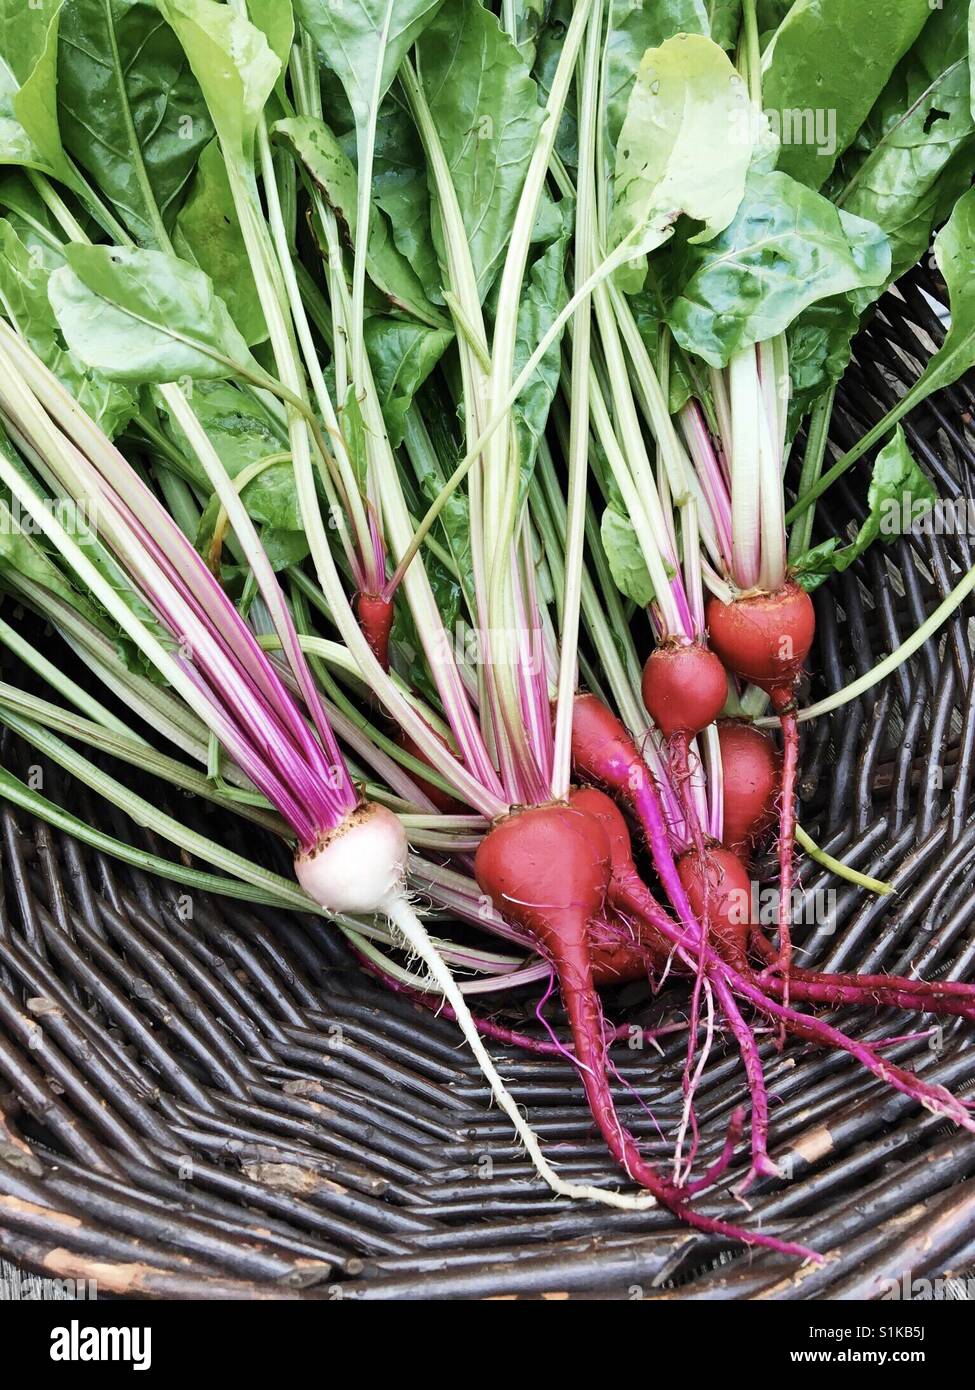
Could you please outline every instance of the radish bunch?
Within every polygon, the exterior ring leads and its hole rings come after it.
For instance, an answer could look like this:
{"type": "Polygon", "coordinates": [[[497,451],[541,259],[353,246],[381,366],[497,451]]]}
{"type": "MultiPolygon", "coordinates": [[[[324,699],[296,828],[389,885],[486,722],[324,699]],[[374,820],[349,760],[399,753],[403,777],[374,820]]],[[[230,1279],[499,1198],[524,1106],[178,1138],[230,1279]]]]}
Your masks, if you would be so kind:
{"type": "MultiPolygon", "coordinates": [[[[62,704],[35,707],[11,685],[0,692],[0,719],[50,748],[52,728],[140,768],[150,731],[158,774],[288,840],[296,879],[287,881],[162,817],[120,781],[74,757],[71,768],[193,856],[205,851],[238,893],[327,914],[363,964],[389,986],[453,1017],[538,1174],[556,1194],[637,1211],[659,1201],[695,1228],[803,1257],[811,1251],[701,1214],[694,1199],[727,1176],[744,1132],[745,1110],[734,1112],[720,1156],[701,1171],[696,1093],[710,1052],[724,1033],[739,1054],[751,1112],[747,1183],[777,1177],[757,1029],[842,1051],[916,1101],[971,1130],[967,1107],[823,1020],[817,1009],[851,1005],[975,1019],[973,986],[807,970],[791,943],[796,820],[800,678],[815,674],[815,622],[807,585],[850,563],[878,532],[878,497],[929,489],[898,432],[883,443],[861,533],[811,546],[815,497],[910,408],[910,399],[823,474],[833,394],[859,314],[901,273],[905,227],[931,236],[940,195],[903,216],[868,205],[854,130],[835,174],[775,140],[773,113],[820,105],[808,24],[829,52],[831,15],[793,5],[763,53],[755,5],[682,7],[695,32],[670,32],[665,6],[584,0],[551,9],[461,0],[377,7],[298,0],[277,14],[242,0],[158,0],[158,39],[178,55],[190,139],[144,120],[153,46],[135,41],[126,7],[65,6],[60,31],[25,8],[24,52],[1,53],[12,82],[8,176],[0,189],[0,523],[19,507],[45,538],[17,535],[19,565],[0,564],[0,584],[70,643],[91,688],[55,681],[62,704]],[[688,995],[682,1112],[668,1171],[649,1163],[616,1107],[609,1050],[629,1029],[606,1019],[600,990],[641,979],[688,995]],[[567,1181],[514,1100],[486,1044],[491,1041],[567,1057],[626,1189],[567,1181]],[[497,1018],[511,988],[560,998],[569,1037],[541,1040],[497,1018]],[[775,843],[779,860],[777,941],[753,921],[751,861],[775,843]],[[93,51],[113,70],[94,123],[82,119],[93,51]],[[80,542],[46,502],[95,505],[94,533],[80,542]],[[49,86],[52,51],[66,122],[22,96],[49,86]],[[787,465],[806,432],[796,506],[786,514],[787,465]]],[[[916,40],[964,65],[957,15],[932,11],[921,36],[907,31],[862,76],[861,100],[880,103],[884,130],[907,118],[894,65],[916,40]]],[[[958,188],[958,204],[933,246],[953,293],[975,240],[973,195],[958,188]]],[[[53,667],[17,632],[11,643],[49,681],[53,667]]]]}

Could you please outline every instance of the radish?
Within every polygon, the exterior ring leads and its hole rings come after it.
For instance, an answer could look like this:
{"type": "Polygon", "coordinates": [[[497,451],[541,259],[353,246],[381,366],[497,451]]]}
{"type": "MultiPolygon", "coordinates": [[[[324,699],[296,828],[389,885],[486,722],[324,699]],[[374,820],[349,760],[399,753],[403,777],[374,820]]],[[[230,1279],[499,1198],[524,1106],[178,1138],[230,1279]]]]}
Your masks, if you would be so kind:
{"type": "Polygon", "coordinates": [[[707,602],[706,615],[711,646],[728,670],[759,687],[769,695],[777,714],[793,703],[795,685],[812,645],[815,632],[815,614],[809,594],[789,578],[776,592],[745,595],[726,604],[713,597],[707,602]]]}
{"type": "Polygon", "coordinates": [[[669,740],[680,737],[685,743],[702,731],[718,717],[726,701],[728,690],[727,674],[718,656],[699,642],[670,642],[654,649],[645,663],[642,678],[642,695],[647,710],[660,732],[669,740]]]}
{"type": "Polygon", "coordinates": [[[783,743],[779,828],[779,954],[776,966],[788,982],[791,953],[791,920],[795,823],[795,787],[798,757],[798,729],[795,710],[795,687],[815,634],[815,614],[809,594],[789,578],[773,593],[746,595],[726,604],[715,598],[709,599],[706,612],[711,644],[730,672],[758,686],[769,695],[782,727],[783,743]]]}
{"type": "Polygon", "coordinates": [[[739,967],[747,969],[747,945],[751,915],[750,908],[751,886],[747,872],[736,854],[722,847],[714,847],[703,857],[695,850],[688,851],[678,860],[677,869],[693,909],[699,913],[703,913],[705,901],[709,904],[709,935],[722,958],[739,967]]]}
{"type": "MultiPolygon", "coordinates": [[[[578,694],[573,705],[571,752],[576,773],[611,790],[630,812],[646,838],[656,873],[684,928],[693,940],[700,939],[700,920],[691,905],[676,867],[660,789],[631,737],[619,719],[596,697],[590,694],[578,694]]],[[[626,857],[632,862],[629,853],[629,836],[626,832],[626,857]]]]}
{"type": "MultiPolygon", "coordinates": [[[[408,901],[406,885],[407,841],[400,822],[387,808],[363,802],[332,831],[322,835],[316,844],[299,852],[295,862],[296,876],[309,895],[332,913],[384,914],[402,936],[405,944],[421,958],[440,994],[449,1006],[496,1097],[540,1173],[558,1195],[592,1199],[633,1209],[640,1199],[563,1181],[549,1164],[538,1141],[506,1087],[484,1045],[464,996],[408,901]]],[[[600,901],[598,866],[590,878],[596,900],[600,901]]],[[[600,1010],[595,999],[596,1037],[602,1043],[600,1010]]],[[[498,832],[495,828],[484,838],[477,858],[498,832]]],[[[566,807],[562,809],[568,819],[574,816],[566,807]]],[[[492,859],[492,850],[487,850],[487,863],[492,859]]],[[[583,837],[587,851],[593,846],[583,837]]]]}
{"type": "Polygon", "coordinates": [[[612,1152],[630,1177],[672,1201],[676,1195],[647,1167],[617,1117],[606,1074],[602,1011],[594,985],[589,951],[591,925],[602,912],[610,877],[610,846],[600,823],[582,808],[553,804],[515,812],[497,822],[476,850],[475,871],[476,880],[498,911],[528,931],[556,970],[586,1093],[594,1117],[612,1152]]]}
{"type": "MultiPolygon", "coordinates": [[[[707,851],[699,814],[692,792],[689,743],[715,720],[723,707],[728,693],[727,674],[719,658],[700,642],[670,640],[654,649],[645,663],[642,678],[642,693],[645,707],[668,744],[672,779],[680,799],[690,837],[699,858],[705,858],[707,851]]],[[[687,1092],[691,1093],[698,1018],[704,971],[701,963],[692,999],[686,1078],[687,1092]]],[[[705,876],[705,893],[696,910],[706,930],[700,935],[703,943],[710,930],[710,904],[705,876]]]]}
{"type": "Polygon", "coordinates": [[[723,823],[722,844],[741,858],[746,858],[756,840],[774,819],[775,800],[779,792],[781,771],[779,755],[770,738],[752,725],[738,721],[720,721],[718,732],[722,765],[723,823]]]}
{"type": "Polygon", "coordinates": [[[590,926],[602,910],[612,875],[612,847],[600,819],[578,804],[554,803],[517,811],[497,821],[476,852],[475,877],[497,909],[531,933],[555,967],[572,1032],[575,1053],[592,1113],[609,1147],[627,1173],[692,1226],[808,1258],[810,1251],[703,1217],[686,1206],[691,1193],[713,1183],[729,1162],[729,1147],[697,1183],[680,1186],[661,1176],[640,1154],[635,1142],[619,1121],[607,1080],[602,1010],[593,983],[589,949],[590,926]]]}
{"type": "Polygon", "coordinates": [[[393,601],[376,594],[361,592],[356,597],[356,613],[360,627],[374,655],[384,670],[389,670],[389,644],[394,615],[394,606],[393,601]]]}

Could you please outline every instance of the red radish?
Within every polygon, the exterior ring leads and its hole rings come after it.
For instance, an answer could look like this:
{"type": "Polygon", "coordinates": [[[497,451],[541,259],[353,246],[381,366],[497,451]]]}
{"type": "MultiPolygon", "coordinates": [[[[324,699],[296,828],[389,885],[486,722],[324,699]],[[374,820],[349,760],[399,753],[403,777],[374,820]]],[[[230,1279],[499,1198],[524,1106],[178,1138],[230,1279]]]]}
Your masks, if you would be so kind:
{"type": "Polygon", "coordinates": [[[777,966],[786,981],[786,1003],[791,952],[791,924],[795,820],[795,787],[798,756],[798,730],[795,715],[794,688],[815,636],[815,614],[809,594],[789,578],[779,590],[740,598],[727,605],[713,597],[705,609],[711,644],[730,671],[767,691],[780,718],[783,740],[779,836],[779,956],[777,966]]]}
{"type": "MultiPolygon", "coordinates": [[[[667,740],[673,784],[680,799],[689,836],[699,856],[703,857],[707,851],[691,782],[689,742],[717,718],[727,699],[728,677],[720,659],[702,643],[673,640],[659,647],[648,658],[643,669],[642,690],[644,704],[654,723],[667,740]]],[[[703,976],[703,966],[693,993],[686,1075],[687,1089],[691,1086],[703,976]]],[[[710,905],[707,890],[696,911],[710,931],[710,905]]]]}
{"type": "Polygon", "coordinates": [[[737,856],[726,848],[714,847],[703,857],[695,850],[688,851],[678,860],[677,869],[693,909],[700,914],[707,899],[710,909],[709,918],[710,934],[716,949],[723,959],[739,968],[747,969],[747,947],[751,917],[751,884],[746,870],[737,856]]]}
{"type": "MultiPolygon", "coordinates": [[[[631,1177],[656,1191],[663,1181],[645,1165],[633,1140],[619,1122],[607,1080],[602,1012],[593,981],[589,949],[590,927],[602,912],[610,877],[610,845],[600,822],[583,810],[563,803],[540,806],[512,813],[495,824],[479,846],[475,860],[475,877],[498,911],[529,931],[556,970],[591,1111],[613,1154],[631,1177]]],[[[673,1201],[675,1194],[668,1187],[667,1196],[673,1201]]]]}
{"type": "Polygon", "coordinates": [[[738,721],[723,721],[718,725],[722,767],[723,803],[723,825],[722,844],[740,857],[747,856],[756,840],[774,819],[776,798],[779,792],[781,767],[779,755],[771,739],[752,725],[738,721]]]}
{"type": "Polygon", "coordinates": [[[788,580],[777,592],[743,597],[726,604],[713,597],[707,603],[706,616],[711,646],[727,668],[740,677],[758,686],[769,694],[777,711],[792,702],[795,684],[811,647],[815,631],[815,614],[809,594],[792,580],[788,580]]]}
{"type": "Polygon", "coordinates": [[[360,592],[356,599],[356,613],[360,628],[377,660],[385,670],[389,670],[389,642],[394,616],[394,602],[380,595],[360,592]]]}
{"type": "MultiPolygon", "coordinates": [[[[590,940],[590,954],[596,984],[612,983],[610,971],[618,970],[617,980],[644,978],[650,966],[663,967],[667,960],[667,952],[648,953],[638,934],[618,918],[610,918],[594,925],[590,940]]],[[[611,872],[609,898],[611,904],[616,885],[627,882],[631,876],[640,877],[633,862],[629,833],[618,807],[604,792],[592,787],[572,789],[569,800],[571,805],[592,815],[600,822],[607,836],[610,850],[611,872]]]]}
{"type": "Polygon", "coordinates": [[[665,737],[681,736],[686,740],[694,737],[717,719],[727,699],[728,683],[726,671],[718,656],[700,643],[669,643],[654,649],[645,663],[642,679],[642,693],[645,706],[656,726],[665,737]]]}
{"type": "Polygon", "coordinates": [[[611,790],[629,810],[645,835],[658,879],[686,930],[697,940],[699,935],[699,921],[691,907],[675,866],[668,828],[658,788],[631,736],[617,717],[593,694],[581,694],[576,697],[573,708],[572,753],[574,767],[581,776],[611,790]]]}
{"type": "Polygon", "coordinates": [[[630,1176],[695,1228],[732,1236],[753,1244],[766,1244],[781,1252],[809,1256],[809,1250],[735,1228],[692,1211],[686,1204],[693,1190],[714,1180],[730,1161],[730,1146],[697,1185],[679,1186],[661,1176],[641,1155],[635,1142],[618,1120],[606,1073],[606,1046],[600,1002],[593,984],[589,950],[590,925],[600,915],[611,877],[611,845],[600,820],[575,804],[553,803],[514,812],[495,823],[479,847],[474,864],[477,881],[498,910],[530,932],[555,966],[571,1028],[576,1057],[592,1113],[613,1154],[630,1176]]]}
{"type": "Polygon", "coordinates": [[[638,940],[626,941],[625,927],[611,921],[591,925],[589,951],[593,982],[596,987],[610,986],[646,978],[652,962],[646,949],[641,946],[638,940]]]}

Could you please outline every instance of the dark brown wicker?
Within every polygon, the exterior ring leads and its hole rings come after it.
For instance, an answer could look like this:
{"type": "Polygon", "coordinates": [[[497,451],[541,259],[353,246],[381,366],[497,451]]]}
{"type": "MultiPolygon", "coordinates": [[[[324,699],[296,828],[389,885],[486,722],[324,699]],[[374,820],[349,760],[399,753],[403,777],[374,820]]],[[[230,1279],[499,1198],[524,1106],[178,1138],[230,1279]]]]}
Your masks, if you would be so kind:
{"type": "MultiPolygon", "coordinates": [[[[964,1271],[975,1257],[975,1143],[864,1074],[848,1057],[763,1044],[773,1105],[772,1148],[789,1177],[755,1185],[746,1212],[726,1185],[703,1208],[829,1251],[826,1266],[802,1269],[765,1252],[746,1252],[681,1228],[665,1210],[636,1215],[556,1202],[532,1177],[451,1024],[391,995],[360,971],[329,926],[196,895],[187,921],[174,886],[108,860],[7,806],[0,806],[0,1256],[47,1275],[97,1279],[101,1292],[192,1298],[642,1297],[648,1299],[824,1299],[878,1296],[887,1280],[964,1271]]],[[[971,755],[975,731],[975,667],[968,631],[975,609],[970,599],[919,656],[869,696],[806,731],[803,766],[803,820],[832,852],[897,884],[897,897],[879,900],[842,885],[831,922],[800,941],[808,960],[839,969],[906,970],[965,979],[975,974],[975,840],[971,755]]],[[[816,696],[845,683],[905,637],[971,564],[968,536],[910,537],[879,547],[820,595],[816,696]]],[[[845,446],[911,381],[943,330],[927,297],[940,288],[920,274],[882,302],[842,387],[833,440],[845,446]]],[[[570,1068],[557,1061],[504,1053],[504,1073],[564,1171],[619,1184],[570,1068]]],[[[972,497],[971,391],[962,384],[935,397],[906,423],[910,445],[946,497],[972,497]]],[[[619,1088],[624,1118],[662,1162],[680,1102],[681,1036],[657,1053],[616,1050],[620,1076],[654,1115],[619,1088]]],[[[5,730],[1,761],[19,772],[42,764],[45,794],[135,843],[170,851],[74,785],[5,730]]],[[[964,1091],[975,1077],[975,1050],[964,1026],[892,1048],[928,1077],[964,1091]]],[[[744,1086],[736,1056],[717,1050],[699,1095],[703,1153],[715,1153],[744,1086]]],[[[682,1017],[684,995],[631,988],[606,1001],[615,1021],[682,1017]]],[[[862,516],[867,462],[830,492],[819,513],[823,532],[862,516]]],[[[206,829],[271,862],[276,848],[244,825],[206,814],[206,829]]],[[[860,1035],[897,1036],[922,1026],[892,1012],[844,1019],[860,1035]]],[[[807,864],[803,879],[809,895],[837,885],[807,864]]],[[[203,820],[204,810],[181,798],[178,812],[203,820]]]]}

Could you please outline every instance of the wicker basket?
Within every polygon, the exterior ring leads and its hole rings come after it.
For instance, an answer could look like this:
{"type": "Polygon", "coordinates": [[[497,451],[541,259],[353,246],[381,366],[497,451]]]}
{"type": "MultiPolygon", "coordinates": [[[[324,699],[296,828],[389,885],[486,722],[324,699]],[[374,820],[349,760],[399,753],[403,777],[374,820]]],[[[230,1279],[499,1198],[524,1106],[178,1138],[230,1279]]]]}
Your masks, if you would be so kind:
{"type": "MultiPolygon", "coordinates": [[[[175,886],[110,860],[8,806],[0,806],[0,1256],[51,1277],[96,1278],[101,1291],[145,1296],[298,1298],[587,1297],[667,1299],[827,1299],[876,1296],[901,1276],[962,1272],[975,1258],[975,1143],[868,1076],[848,1057],[762,1043],[773,1107],[771,1147],[789,1177],[755,1185],[746,1213],[732,1192],[738,1171],[702,1207],[831,1252],[826,1266],[802,1269],[766,1252],[746,1252],[679,1226],[666,1210],[635,1214],[555,1201],[532,1175],[451,1024],[391,994],[362,973],[329,926],[195,894],[190,919],[175,886]]],[[[897,897],[877,900],[841,884],[830,921],[800,941],[807,961],[833,968],[905,971],[962,978],[975,975],[975,827],[972,779],[975,690],[969,599],[936,638],[880,688],[809,729],[803,751],[803,820],[828,850],[897,884],[897,897]]],[[[900,642],[972,564],[967,535],[905,538],[874,550],[820,594],[816,695],[840,686],[900,642]]],[[[936,282],[919,272],[882,301],[843,384],[834,421],[834,442],[845,447],[890,404],[942,336],[936,282]]],[[[499,1051],[508,1083],[564,1172],[620,1183],[567,1064],[499,1051]]],[[[650,1155],[664,1161],[679,1108],[684,1040],[677,1034],[659,1052],[616,1049],[621,1112],[650,1155]]],[[[972,497],[971,393],[962,385],[932,398],[906,423],[910,447],[946,497],[972,497]]],[[[1,762],[21,775],[40,765],[46,795],[134,844],[172,854],[4,731],[1,762]]],[[[964,1090],[975,1075],[975,1050],[961,1025],[890,1048],[929,1078],[964,1090]]],[[[698,1093],[703,1155],[716,1154],[743,1085],[737,1056],[717,1049],[698,1093]]],[[[651,1023],[684,1017],[685,994],[630,986],[606,999],[613,1020],[651,1023]]],[[[280,868],[276,847],[254,830],[179,798],[178,811],[248,854],[280,868]]],[[[818,516],[825,535],[862,516],[866,462],[828,493],[818,516]]],[[[892,1011],[843,1019],[858,1036],[892,1037],[922,1026],[892,1011]]],[[[837,885],[807,862],[802,885],[810,897],[837,885]]]]}

